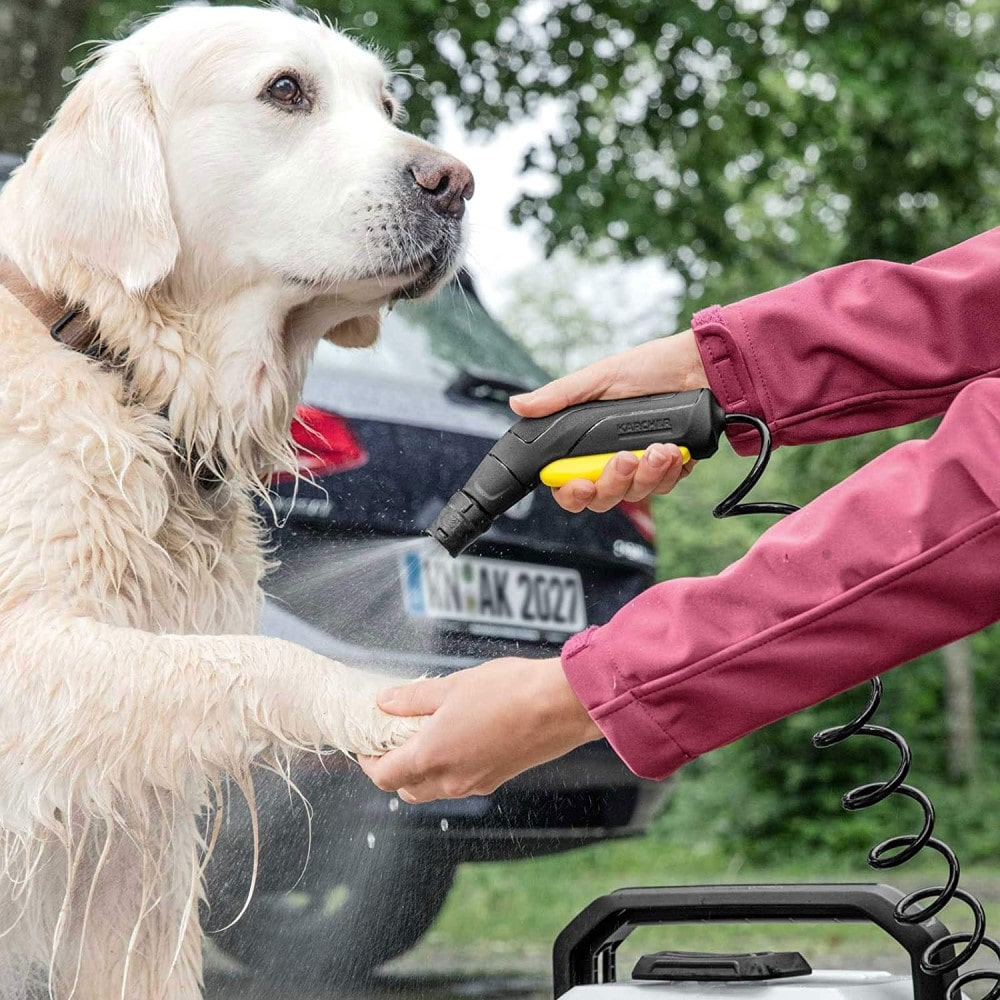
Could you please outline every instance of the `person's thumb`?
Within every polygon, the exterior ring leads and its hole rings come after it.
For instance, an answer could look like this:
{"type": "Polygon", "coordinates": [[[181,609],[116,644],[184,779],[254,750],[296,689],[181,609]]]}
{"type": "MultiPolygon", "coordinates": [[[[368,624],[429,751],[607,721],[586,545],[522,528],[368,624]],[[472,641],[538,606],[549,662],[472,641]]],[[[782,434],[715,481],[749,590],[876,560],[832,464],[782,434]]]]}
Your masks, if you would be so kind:
{"type": "Polygon", "coordinates": [[[431,715],[440,707],[444,700],[448,686],[448,678],[432,678],[381,690],[377,696],[378,707],[388,714],[403,717],[431,715]]]}
{"type": "Polygon", "coordinates": [[[531,392],[510,397],[510,405],[516,414],[526,417],[537,417],[546,416],[572,405],[604,397],[614,384],[616,371],[607,359],[587,366],[578,371],[559,378],[531,392]]]}

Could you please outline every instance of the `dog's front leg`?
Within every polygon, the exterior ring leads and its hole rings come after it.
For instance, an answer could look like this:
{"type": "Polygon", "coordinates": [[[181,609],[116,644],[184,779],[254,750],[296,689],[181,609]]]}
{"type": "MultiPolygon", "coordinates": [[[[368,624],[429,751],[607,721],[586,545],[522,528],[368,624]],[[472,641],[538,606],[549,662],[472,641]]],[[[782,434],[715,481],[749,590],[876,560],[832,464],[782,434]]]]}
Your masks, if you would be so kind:
{"type": "Polygon", "coordinates": [[[68,839],[70,850],[51,844],[52,864],[56,870],[68,874],[69,882],[44,902],[62,911],[50,940],[51,951],[47,958],[53,1000],[199,1000],[202,995],[202,939],[198,905],[201,894],[202,839],[190,803],[160,791],[148,793],[145,809],[125,809],[115,822],[78,818],[68,839]]]}
{"type": "Polygon", "coordinates": [[[416,729],[414,720],[393,718],[377,709],[374,698],[381,679],[344,666],[287,641],[267,637],[157,635],[84,618],[23,611],[0,618],[0,744],[17,747],[17,753],[0,755],[0,817],[10,818],[23,809],[32,812],[42,803],[73,802],[114,811],[116,798],[154,786],[181,793],[219,771],[242,773],[253,755],[268,748],[336,748],[355,753],[378,754],[402,743],[416,729]]]}
{"type": "Polygon", "coordinates": [[[221,771],[243,776],[256,752],[279,749],[335,747],[355,753],[378,754],[402,743],[415,728],[415,721],[385,716],[374,704],[381,678],[350,669],[286,641],[264,637],[157,635],[83,618],[22,609],[0,615],[0,799],[0,878],[28,900],[38,873],[37,848],[62,854],[45,873],[71,872],[61,886],[38,883],[38,923],[53,946],[52,962],[61,997],[86,982],[88,1000],[118,997],[124,980],[129,998],[152,982],[170,998],[196,996],[200,970],[198,947],[199,841],[192,814],[204,804],[206,784],[221,771]],[[94,992],[100,982],[114,993],[94,992]]]}

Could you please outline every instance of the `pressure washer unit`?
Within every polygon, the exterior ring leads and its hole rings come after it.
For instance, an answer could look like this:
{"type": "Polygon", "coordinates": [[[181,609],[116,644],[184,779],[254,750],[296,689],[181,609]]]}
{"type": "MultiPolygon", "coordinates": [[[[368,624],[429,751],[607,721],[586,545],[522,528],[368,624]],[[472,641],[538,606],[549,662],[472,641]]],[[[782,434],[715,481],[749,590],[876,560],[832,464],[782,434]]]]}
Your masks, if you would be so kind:
{"type": "MultiPolygon", "coordinates": [[[[933,835],[936,812],[925,792],[905,783],[911,764],[911,750],[899,732],[870,723],[881,702],[881,680],[875,677],[865,709],[848,723],[814,734],[813,746],[826,749],[856,735],[888,741],[900,754],[894,775],[853,788],[841,798],[845,810],[863,810],[898,794],[918,803],[925,819],[919,832],[891,836],[870,850],[867,863],[878,872],[899,867],[927,848],[941,855],[949,871],[944,883],[906,893],[882,884],[700,886],[621,889],[592,902],[561,933],[554,948],[554,997],[570,994],[574,1000],[748,1000],[761,997],[759,984],[767,983],[767,1000],[909,1000],[959,1000],[964,987],[974,982],[992,984],[981,1000],[1000,1000],[1000,973],[989,968],[958,972],[982,946],[1000,959],[1000,945],[987,934],[982,902],[959,885],[960,863],[951,848],[933,835]],[[738,920],[869,921],[893,937],[910,955],[911,975],[902,977],[875,972],[814,972],[799,953],[709,954],[664,951],[642,956],[628,981],[617,980],[616,953],[623,941],[639,926],[738,920]],[[953,899],[966,904],[972,915],[972,931],[951,933],[936,917],[953,899]]],[[[749,414],[725,413],[709,390],[701,390],[583,403],[545,417],[521,419],[496,443],[465,484],[449,501],[427,532],[455,557],[489,529],[493,521],[541,484],[559,486],[579,477],[595,481],[609,460],[622,449],[638,454],[654,443],[676,443],[685,461],[712,457],[726,428],[741,425],[753,428],[761,439],[758,454],[744,480],[713,510],[716,518],[748,514],[791,514],[799,508],[786,503],[742,502],[764,473],[772,451],[770,431],[762,420],[749,414]]]]}

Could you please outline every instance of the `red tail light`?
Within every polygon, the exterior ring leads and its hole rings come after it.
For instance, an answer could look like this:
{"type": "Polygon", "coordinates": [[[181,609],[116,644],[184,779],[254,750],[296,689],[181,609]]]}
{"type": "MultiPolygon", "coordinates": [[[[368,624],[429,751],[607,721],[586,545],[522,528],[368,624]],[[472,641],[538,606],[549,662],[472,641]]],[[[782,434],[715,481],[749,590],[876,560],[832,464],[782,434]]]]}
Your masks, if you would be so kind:
{"type": "MultiPolygon", "coordinates": [[[[291,425],[291,435],[295,444],[300,473],[316,478],[360,467],[368,461],[367,453],[352,431],[346,419],[333,413],[306,405],[299,405],[291,425]]],[[[272,478],[275,483],[293,479],[290,474],[281,473],[272,478]]]]}
{"type": "Polygon", "coordinates": [[[651,501],[648,497],[642,500],[634,502],[622,501],[619,506],[620,510],[630,521],[645,541],[651,545],[655,544],[655,521],[653,515],[651,501]]]}

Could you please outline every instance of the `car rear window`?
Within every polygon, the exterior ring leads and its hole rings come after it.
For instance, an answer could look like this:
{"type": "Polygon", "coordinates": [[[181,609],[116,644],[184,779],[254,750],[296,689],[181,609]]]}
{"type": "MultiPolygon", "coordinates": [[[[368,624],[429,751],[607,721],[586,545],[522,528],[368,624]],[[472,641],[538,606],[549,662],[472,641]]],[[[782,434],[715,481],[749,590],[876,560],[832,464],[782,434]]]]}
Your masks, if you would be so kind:
{"type": "Polygon", "coordinates": [[[551,377],[486,311],[479,302],[456,283],[445,288],[429,302],[400,302],[384,317],[380,339],[374,347],[365,349],[344,349],[325,341],[319,343],[313,362],[314,371],[332,374],[346,370],[381,374],[443,387],[451,384],[461,371],[491,372],[505,375],[528,387],[541,385],[551,377]]]}

